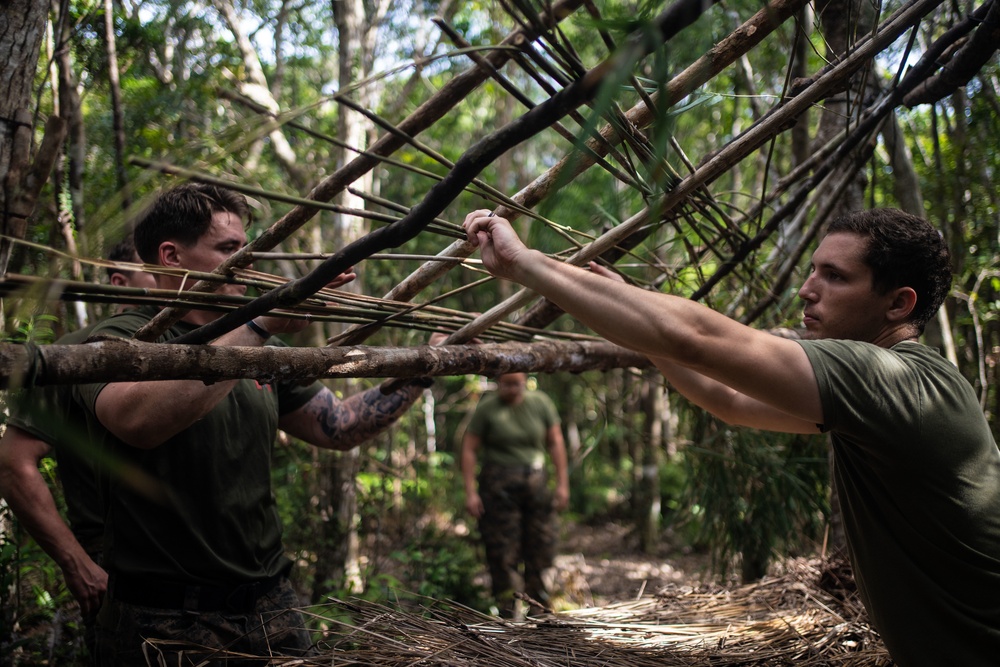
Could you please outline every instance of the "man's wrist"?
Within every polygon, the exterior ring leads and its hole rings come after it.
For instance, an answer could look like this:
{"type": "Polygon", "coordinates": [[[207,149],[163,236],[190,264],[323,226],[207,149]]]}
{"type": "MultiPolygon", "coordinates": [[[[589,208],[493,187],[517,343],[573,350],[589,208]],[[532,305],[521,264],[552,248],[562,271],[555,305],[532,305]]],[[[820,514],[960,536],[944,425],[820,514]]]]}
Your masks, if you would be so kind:
{"type": "Polygon", "coordinates": [[[265,342],[270,339],[273,335],[260,325],[253,319],[246,322],[246,327],[249,329],[265,342]]]}
{"type": "Polygon", "coordinates": [[[540,273],[546,270],[545,263],[549,258],[543,253],[534,249],[529,248],[520,254],[512,270],[513,275],[512,279],[516,282],[532,289],[531,283],[535,281],[540,273]]]}

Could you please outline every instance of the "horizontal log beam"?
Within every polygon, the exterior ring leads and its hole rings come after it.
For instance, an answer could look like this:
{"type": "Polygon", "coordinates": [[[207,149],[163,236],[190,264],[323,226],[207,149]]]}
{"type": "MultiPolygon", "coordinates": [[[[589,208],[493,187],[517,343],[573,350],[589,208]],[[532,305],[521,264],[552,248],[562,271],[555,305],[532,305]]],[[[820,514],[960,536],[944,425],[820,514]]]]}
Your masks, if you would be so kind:
{"type": "Polygon", "coordinates": [[[99,382],[194,379],[210,382],[249,377],[261,381],[322,378],[366,378],[447,376],[473,374],[496,375],[507,372],[555,373],[651,366],[644,356],[609,343],[597,341],[512,343],[428,346],[397,348],[360,346],[331,348],[243,347],[200,345],[172,345],[108,338],[77,345],[0,344],[0,388],[99,382]]]}

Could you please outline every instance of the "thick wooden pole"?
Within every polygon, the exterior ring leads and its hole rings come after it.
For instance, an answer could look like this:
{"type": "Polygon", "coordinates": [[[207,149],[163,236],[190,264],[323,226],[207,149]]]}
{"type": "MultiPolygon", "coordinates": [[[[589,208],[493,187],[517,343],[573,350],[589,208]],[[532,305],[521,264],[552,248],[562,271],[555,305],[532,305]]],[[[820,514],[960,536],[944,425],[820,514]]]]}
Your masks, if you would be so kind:
{"type": "Polygon", "coordinates": [[[97,382],[199,379],[209,382],[238,378],[252,378],[267,381],[306,378],[363,378],[443,376],[477,373],[491,376],[511,372],[577,372],[615,368],[651,366],[644,356],[606,342],[552,342],[425,346],[398,348],[360,346],[331,348],[241,347],[198,345],[168,345],[113,338],[80,345],[0,345],[0,388],[97,382]]]}

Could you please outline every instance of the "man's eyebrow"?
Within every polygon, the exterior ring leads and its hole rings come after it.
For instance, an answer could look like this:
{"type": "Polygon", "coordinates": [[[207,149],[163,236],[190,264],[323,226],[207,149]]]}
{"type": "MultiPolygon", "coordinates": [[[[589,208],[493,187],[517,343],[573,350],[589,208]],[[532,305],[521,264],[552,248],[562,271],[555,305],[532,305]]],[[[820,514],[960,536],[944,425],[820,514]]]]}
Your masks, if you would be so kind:
{"type": "Polygon", "coordinates": [[[843,272],[847,270],[844,265],[834,260],[826,260],[818,263],[811,259],[810,264],[815,268],[832,269],[843,272]]]}

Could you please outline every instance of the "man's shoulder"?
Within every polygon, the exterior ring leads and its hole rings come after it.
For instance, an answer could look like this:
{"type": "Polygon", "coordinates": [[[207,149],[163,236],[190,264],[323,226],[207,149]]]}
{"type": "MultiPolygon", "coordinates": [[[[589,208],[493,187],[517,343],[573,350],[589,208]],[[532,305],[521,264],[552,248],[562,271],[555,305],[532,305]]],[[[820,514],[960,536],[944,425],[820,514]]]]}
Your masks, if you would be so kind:
{"type": "Polygon", "coordinates": [[[534,390],[525,393],[525,400],[532,402],[538,405],[554,406],[554,403],[549,395],[540,390],[534,390]]]}
{"type": "Polygon", "coordinates": [[[55,345],[71,345],[83,343],[91,334],[98,323],[95,323],[64,335],[55,341],[55,345]]]}
{"type": "Polygon", "coordinates": [[[936,348],[913,341],[902,341],[888,348],[867,342],[842,339],[820,339],[816,340],[801,340],[795,341],[803,347],[812,360],[816,352],[837,357],[862,361],[873,359],[892,359],[905,363],[917,363],[949,366],[950,364],[936,348]]]}
{"type": "Polygon", "coordinates": [[[484,410],[489,409],[499,403],[499,395],[496,393],[487,393],[480,398],[476,406],[476,410],[484,410]]]}
{"type": "Polygon", "coordinates": [[[142,306],[113,315],[90,328],[89,336],[109,335],[116,336],[130,336],[145,324],[150,321],[157,311],[156,307],[142,306]]]}
{"type": "Polygon", "coordinates": [[[540,390],[536,390],[525,393],[525,400],[536,414],[550,422],[559,422],[559,415],[554,402],[547,394],[540,390]]]}
{"type": "Polygon", "coordinates": [[[857,341],[827,339],[801,342],[814,371],[822,393],[831,393],[855,398],[875,391],[883,398],[892,395],[903,397],[912,396],[917,389],[934,393],[947,392],[951,395],[968,395],[972,387],[962,373],[934,347],[911,341],[903,341],[889,348],[857,341]]]}

